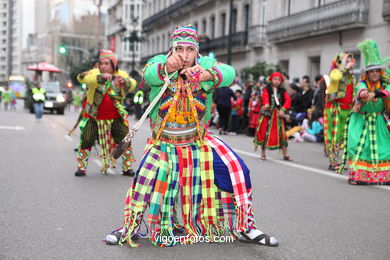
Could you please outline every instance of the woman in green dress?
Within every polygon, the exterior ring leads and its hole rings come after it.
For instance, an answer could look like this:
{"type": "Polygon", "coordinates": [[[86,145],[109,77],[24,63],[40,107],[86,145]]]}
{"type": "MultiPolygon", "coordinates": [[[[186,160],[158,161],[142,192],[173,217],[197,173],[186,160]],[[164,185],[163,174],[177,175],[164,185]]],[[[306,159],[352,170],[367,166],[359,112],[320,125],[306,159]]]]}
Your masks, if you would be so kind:
{"type": "Polygon", "coordinates": [[[378,48],[376,42],[372,40],[366,40],[358,45],[361,51],[365,61],[365,70],[360,83],[356,86],[355,90],[357,101],[349,119],[347,134],[347,147],[344,162],[346,161],[346,156],[348,156],[349,162],[349,184],[377,184],[390,185],[390,132],[387,126],[387,122],[384,116],[386,112],[386,107],[389,108],[390,96],[390,79],[382,65],[384,61],[379,58],[378,48]]]}

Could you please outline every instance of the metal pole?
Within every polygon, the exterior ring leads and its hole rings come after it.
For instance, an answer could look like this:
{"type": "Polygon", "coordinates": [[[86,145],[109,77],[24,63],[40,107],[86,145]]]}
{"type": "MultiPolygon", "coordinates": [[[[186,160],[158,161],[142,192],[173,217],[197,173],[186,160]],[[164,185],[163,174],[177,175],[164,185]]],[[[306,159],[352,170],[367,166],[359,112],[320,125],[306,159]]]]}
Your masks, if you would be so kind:
{"type": "Polygon", "coordinates": [[[86,50],[80,47],[68,45],[64,45],[66,46],[66,48],[80,51],[88,55],[89,58],[92,59],[92,57],[90,53],[86,50]]]}
{"type": "Polygon", "coordinates": [[[135,43],[137,42],[133,41],[132,46],[132,69],[131,73],[133,74],[135,69],[135,43]]]}
{"type": "Polygon", "coordinates": [[[231,65],[232,57],[232,45],[233,27],[233,4],[234,0],[230,0],[230,7],[229,24],[229,33],[228,37],[227,54],[227,64],[231,65]]]}
{"type": "Polygon", "coordinates": [[[7,74],[7,78],[6,80],[8,81],[9,76],[12,75],[13,52],[13,14],[14,16],[13,7],[13,2],[15,1],[8,1],[8,8],[7,12],[8,12],[7,30],[8,32],[6,52],[7,52],[7,59],[6,57],[7,62],[6,69],[7,74]]]}

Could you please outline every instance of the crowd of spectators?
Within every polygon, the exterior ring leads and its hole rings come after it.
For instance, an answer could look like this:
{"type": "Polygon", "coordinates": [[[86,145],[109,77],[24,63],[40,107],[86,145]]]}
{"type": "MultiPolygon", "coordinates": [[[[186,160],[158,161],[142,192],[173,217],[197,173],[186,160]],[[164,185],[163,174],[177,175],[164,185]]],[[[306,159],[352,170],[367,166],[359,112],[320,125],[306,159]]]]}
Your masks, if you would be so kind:
{"type": "MultiPolygon", "coordinates": [[[[236,79],[230,87],[218,88],[214,94],[212,111],[213,115],[211,125],[216,127],[221,135],[228,134],[232,135],[243,134],[250,136],[254,136],[259,123],[260,111],[262,106],[261,95],[268,83],[264,76],[260,76],[257,82],[247,81],[241,84],[236,79]]],[[[313,83],[308,75],[301,78],[303,79],[296,78],[292,80],[286,80],[283,84],[292,101],[291,109],[286,114],[285,119],[288,137],[297,142],[323,142],[323,114],[325,99],[325,86],[322,75],[316,76],[313,83]]]]}

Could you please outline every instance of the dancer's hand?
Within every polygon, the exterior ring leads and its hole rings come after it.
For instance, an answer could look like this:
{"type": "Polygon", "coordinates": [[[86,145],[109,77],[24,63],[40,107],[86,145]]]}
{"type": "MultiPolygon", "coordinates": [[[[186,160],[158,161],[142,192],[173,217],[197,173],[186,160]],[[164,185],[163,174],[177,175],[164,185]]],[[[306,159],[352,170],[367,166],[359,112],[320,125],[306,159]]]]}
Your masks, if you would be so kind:
{"type": "Polygon", "coordinates": [[[175,52],[167,58],[166,67],[167,65],[167,72],[170,73],[182,69],[184,65],[184,59],[180,53],[176,52],[175,52]]]}
{"type": "Polygon", "coordinates": [[[278,112],[279,118],[284,118],[285,116],[285,114],[283,110],[279,110],[279,114],[278,112]]]}
{"type": "Polygon", "coordinates": [[[117,83],[121,86],[124,86],[126,82],[124,78],[120,76],[117,76],[116,79],[117,83]]]}
{"type": "Polygon", "coordinates": [[[187,80],[193,79],[195,74],[200,73],[200,81],[207,81],[212,80],[212,78],[211,74],[198,64],[197,64],[193,66],[182,70],[180,72],[181,75],[185,75],[187,80]]]}
{"type": "Polygon", "coordinates": [[[368,101],[372,101],[375,97],[375,93],[373,92],[369,92],[368,95],[367,99],[368,101]]]}
{"type": "Polygon", "coordinates": [[[107,81],[111,81],[113,77],[113,75],[109,73],[103,73],[101,76],[101,78],[107,81]]]}
{"type": "Polygon", "coordinates": [[[359,96],[361,97],[359,98],[366,99],[367,99],[368,95],[368,91],[366,90],[365,90],[361,92],[359,96]]]}
{"type": "Polygon", "coordinates": [[[264,112],[264,111],[269,109],[269,105],[265,105],[261,107],[261,111],[264,112]]]}

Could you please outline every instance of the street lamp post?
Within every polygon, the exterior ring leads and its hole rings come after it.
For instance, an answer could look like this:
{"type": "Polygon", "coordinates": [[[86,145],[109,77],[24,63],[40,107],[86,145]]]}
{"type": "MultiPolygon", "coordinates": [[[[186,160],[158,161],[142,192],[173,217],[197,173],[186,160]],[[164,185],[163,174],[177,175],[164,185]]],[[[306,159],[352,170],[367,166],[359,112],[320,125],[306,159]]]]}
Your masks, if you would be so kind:
{"type": "Polygon", "coordinates": [[[135,49],[136,51],[135,45],[142,40],[138,35],[137,27],[138,23],[138,17],[132,19],[132,23],[133,29],[131,32],[130,36],[125,37],[124,39],[127,41],[129,41],[131,47],[130,49],[132,52],[132,63],[131,74],[135,73],[135,49]]]}
{"type": "Polygon", "coordinates": [[[233,4],[234,0],[230,0],[230,4],[229,27],[229,33],[228,37],[227,52],[227,64],[231,65],[232,59],[232,45],[233,27],[233,4]]]}

